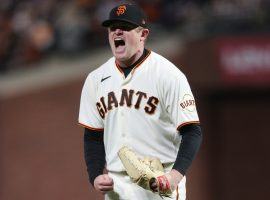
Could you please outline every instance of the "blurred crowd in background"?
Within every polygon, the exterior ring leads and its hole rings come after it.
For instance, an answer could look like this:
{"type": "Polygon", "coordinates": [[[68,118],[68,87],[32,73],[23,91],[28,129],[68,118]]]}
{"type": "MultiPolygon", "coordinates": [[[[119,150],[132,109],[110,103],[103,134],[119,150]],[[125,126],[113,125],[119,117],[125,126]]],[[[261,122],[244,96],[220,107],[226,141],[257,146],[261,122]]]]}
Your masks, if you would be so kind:
{"type": "MultiPolygon", "coordinates": [[[[107,44],[106,32],[100,25],[103,20],[108,17],[109,12],[111,8],[123,1],[111,0],[0,0],[0,73],[4,73],[16,69],[26,68],[32,64],[42,61],[47,56],[52,54],[71,55],[77,55],[84,51],[94,51],[96,48],[107,44]]],[[[270,32],[270,0],[139,0],[134,2],[138,3],[146,12],[149,18],[150,26],[153,30],[174,31],[181,31],[186,34],[193,35],[213,35],[221,33],[246,33],[261,32],[265,33],[270,32]]]]}

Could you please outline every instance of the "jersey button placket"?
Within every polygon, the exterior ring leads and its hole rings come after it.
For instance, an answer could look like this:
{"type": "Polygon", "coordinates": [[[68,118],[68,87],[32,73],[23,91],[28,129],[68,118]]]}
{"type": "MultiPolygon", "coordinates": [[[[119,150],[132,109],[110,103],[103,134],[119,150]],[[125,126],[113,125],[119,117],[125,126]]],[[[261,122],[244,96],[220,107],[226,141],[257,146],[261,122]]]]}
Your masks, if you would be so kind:
{"type": "MultiPolygon", "coordinates": [[[[120,107],[120,111],[121,125],[121,135],[125,143],[128,140],[127,133],[126,125],[127,121],[125,113],[129,111],[125,110],[129,108],[126,107],[126,105],[122,106],[124,107],[120,107]]],[[[128,89],[127,85],[128,85],[131,79],[131,74],[129,74],[128,77],[124,78],[124,80],[123,80],[121,89],[128,89]]]]}
{"type": "Polygon", "coordinates": [[[126,137],[126,130],[125,121],[124,108],[123,107],[121,108],[120,106],[120,110],[119,113],[120,111],[121,126],[121,135],[124,140],[126,137]]]}
{"type": "Polygon", "coordinates": [[[122,86],[124,86],[128,84],[132,79],[132,73],[130,73],[127,77],[123,79],[122,86]]]}

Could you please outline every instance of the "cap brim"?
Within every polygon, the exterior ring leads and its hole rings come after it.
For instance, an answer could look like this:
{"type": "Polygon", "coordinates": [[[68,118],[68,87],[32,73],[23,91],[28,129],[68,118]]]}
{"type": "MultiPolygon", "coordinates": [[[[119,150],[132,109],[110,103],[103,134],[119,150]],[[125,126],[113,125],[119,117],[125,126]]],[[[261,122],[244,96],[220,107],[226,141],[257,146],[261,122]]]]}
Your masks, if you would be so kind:
{"type": "Polygon", "coordinates": [[[127,22],[136,26],[142,26],[131,21],[122,19],[111,19],[109,20],[105,20],[102,24],[102,26],[107,27],[108,27],[114,23],[119,22],[127,22]]]}

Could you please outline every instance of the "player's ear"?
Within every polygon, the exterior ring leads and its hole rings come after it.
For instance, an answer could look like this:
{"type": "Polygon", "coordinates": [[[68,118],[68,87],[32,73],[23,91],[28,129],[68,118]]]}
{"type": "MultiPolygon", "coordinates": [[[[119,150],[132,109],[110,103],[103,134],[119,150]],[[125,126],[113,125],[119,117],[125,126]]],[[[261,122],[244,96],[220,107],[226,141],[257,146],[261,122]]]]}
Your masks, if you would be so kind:
{"type": "Polygon", "coordinates": [[[141,32],[141,40],[144,40],[144,42],[147,38],[149,34],[149,29],[144,28],[141,32]]]}

